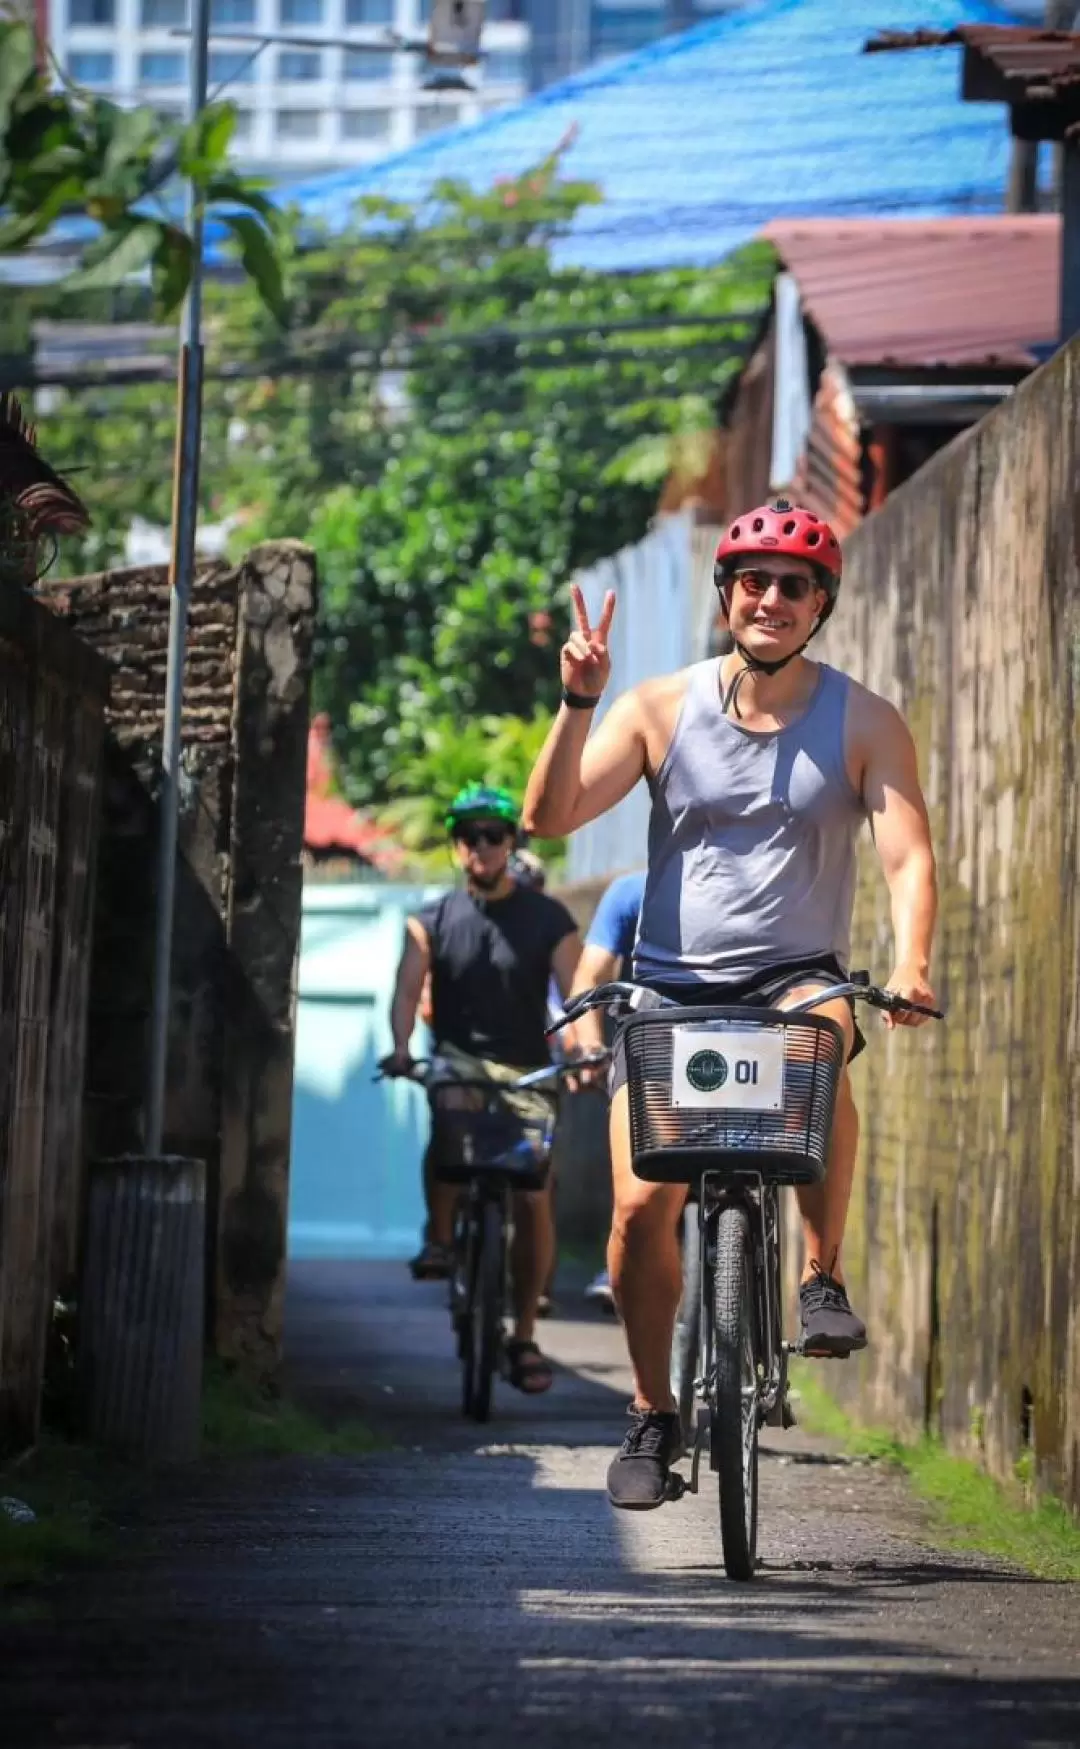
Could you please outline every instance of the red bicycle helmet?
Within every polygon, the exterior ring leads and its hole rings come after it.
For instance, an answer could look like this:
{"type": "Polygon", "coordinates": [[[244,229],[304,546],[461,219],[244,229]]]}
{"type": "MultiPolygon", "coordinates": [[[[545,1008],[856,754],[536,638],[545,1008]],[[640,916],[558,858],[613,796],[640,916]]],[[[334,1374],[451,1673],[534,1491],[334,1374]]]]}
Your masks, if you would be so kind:
{"type": "Polygon", "coordinates": [[[720,539],[714,559],[714,582],[721,589],[740,558],[757,554],[781,554],[809,562],[814,566],[829,597],[818,624],[823,624],[833,609],[842,574],[842,556],[839,541],[829,524],[808,510],[781,498],[751,510],[734,522],[720,539]]]}

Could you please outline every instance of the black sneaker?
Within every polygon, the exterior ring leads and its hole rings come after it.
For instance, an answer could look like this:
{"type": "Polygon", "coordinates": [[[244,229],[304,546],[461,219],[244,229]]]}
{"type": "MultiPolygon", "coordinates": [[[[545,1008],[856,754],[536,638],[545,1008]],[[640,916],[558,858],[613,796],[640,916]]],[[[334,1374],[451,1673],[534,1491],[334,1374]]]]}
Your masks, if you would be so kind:
{"type": "Polygon", "coordinates": [[[632,1424],[617,1455],[610,1464],[607,1475],[608,1500],[616,1507],[633,1510],[649,1510],[660,1506],[668,1496],[671,1465],[683,1454],[683,1443],[679,1414],[638,1409],[632,1405],[628,1411],[632,1424]]]}
{"type": "Polygon", "coordinates": [[[852,1352],[866,1347],[866,1327],[854,1313],[845,1288],[816,1263],[812,1263],[813,1277],[800,1287],[799,1294],[802,1330],[798,1350],[802,1355],[820,1358],[845,1358],[852,1352]]]}
{"type": "Polygon", "coordinates": [[[453,1254],[450,1248],[431,1241],[425,1241],[420,1252],[410,1261],[408,1266],[414,1280],[420,1281],[449,1279],[453,1270],[453,1254]]]}

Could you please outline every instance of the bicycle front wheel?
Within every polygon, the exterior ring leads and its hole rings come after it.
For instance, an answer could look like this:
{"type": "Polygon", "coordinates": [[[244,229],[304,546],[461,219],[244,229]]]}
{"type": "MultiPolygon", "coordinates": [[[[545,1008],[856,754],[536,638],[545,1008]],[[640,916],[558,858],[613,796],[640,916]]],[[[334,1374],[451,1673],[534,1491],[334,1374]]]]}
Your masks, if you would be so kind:
{"type": "Polygon", "coordinates": [[[469,1375],[464,1394],[465,1412],[478,1422],[486,1422],[490,1415],[493,1381],[498,1361],[501,1330],[504,1232],[503,1210],[499,1201],[487,1200],[477,1214],[468,1346],[469,1356],[466,1369],[469,1375]]]}
{"type": "Polygon", "coordinates": [[[714,1292],[715,1396],[712,1408],[711,1444],[712,1466],[719,1472],[719,1506],[725,1570],[730,1578],[746,1582],[753,1577],[756,1564],[758,1505],[758,1337],[750,1224],[746,1209],[736,1204],[722,1209],[717,1217],[714,1292]]]}

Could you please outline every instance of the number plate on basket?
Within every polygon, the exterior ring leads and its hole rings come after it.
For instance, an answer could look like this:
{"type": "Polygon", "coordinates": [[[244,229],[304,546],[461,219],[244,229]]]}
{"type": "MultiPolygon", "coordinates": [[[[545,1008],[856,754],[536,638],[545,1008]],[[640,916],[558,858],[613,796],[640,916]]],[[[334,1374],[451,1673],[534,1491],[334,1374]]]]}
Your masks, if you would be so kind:
{"type": "Polygon", "coordinates": [[[781,1111],[784,1105],[784,1075],[785,1051],[783,1027],[739,1027],[722,1024],[676,1027],[672,1033],[672,1107],[678,1109],[781,1111]]]}

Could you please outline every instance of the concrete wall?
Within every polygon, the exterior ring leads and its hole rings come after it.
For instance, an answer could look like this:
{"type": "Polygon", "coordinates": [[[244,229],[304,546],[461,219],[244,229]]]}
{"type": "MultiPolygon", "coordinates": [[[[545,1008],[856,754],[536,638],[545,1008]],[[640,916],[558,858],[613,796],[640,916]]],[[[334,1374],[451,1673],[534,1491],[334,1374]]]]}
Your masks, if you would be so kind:
{"type": "MultiPolygon", "coordinates": [[[[1080,1507],[1080,853],[1077,764],[1080,723],[1080,344],[1075,343],[1017,390],[1015,398],[938,456],[845,543],[845,592],[821,653],[899,704],[916,734],[939,860],[942,904],[934,973],[948,1024],[912,1033],[878,1034],[854,1071],[865,1139],[846,1253],[855,1295],[870,1324],[871,1346],[861,1362],[830,1370],[829,1383],[857,1393],[866,1416],[912,1431],[927,1426],[1004,1476],[1031,1442],[1039,1480],[1080,1507]]],[[[857,915],[855,961],[887,975],[893,950],[886,891],[868,845],[857,915]]]]}
{"type": "MultiPolygon", "coordinates": [[[[165,1130],[165,1148],[207,1161],[212,1235],[210,1325],[217,1350],[268,1371],[276,1362],[281,1333],[292,1078],[295,967],[299,941],[308,700],[315,604],[314,555],[296,542],[257,546],[237,568],[218,563],[200,573],[193,594],[184,700],[181,814],[165,1130]]],[[[156,895],[156,785],[164,701],[169,591],[164,567],[121,570],[65,585],[66,611],[79,634],[105,656],[115,670],[106,761],[86,1085],[86,1150],[100,1156],[141,1148],[156,895]]]]}

